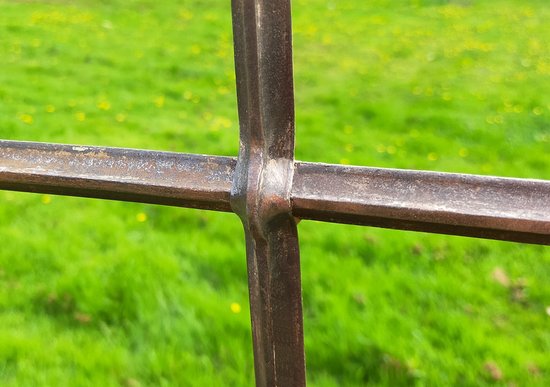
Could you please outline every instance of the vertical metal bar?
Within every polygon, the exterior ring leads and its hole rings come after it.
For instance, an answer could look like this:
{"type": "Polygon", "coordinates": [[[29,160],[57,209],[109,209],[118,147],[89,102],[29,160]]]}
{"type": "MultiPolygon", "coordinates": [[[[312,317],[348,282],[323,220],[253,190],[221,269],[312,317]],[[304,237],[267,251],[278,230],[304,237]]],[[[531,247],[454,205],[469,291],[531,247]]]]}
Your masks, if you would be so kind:
{"type": "Polygon", "coordinates": [[[290,4],[289,0],[232,0],[232,6],[239,118],[240,122],[240,149],[231,194],[232,209],[241,217],[246,235],[247,257],[255,365],[256,385],[261,386],[305,386],[305,369],[299,252],[296,224],[291,212],[290,193],[294,168],[294,106],[292,64],[290,4]]]}

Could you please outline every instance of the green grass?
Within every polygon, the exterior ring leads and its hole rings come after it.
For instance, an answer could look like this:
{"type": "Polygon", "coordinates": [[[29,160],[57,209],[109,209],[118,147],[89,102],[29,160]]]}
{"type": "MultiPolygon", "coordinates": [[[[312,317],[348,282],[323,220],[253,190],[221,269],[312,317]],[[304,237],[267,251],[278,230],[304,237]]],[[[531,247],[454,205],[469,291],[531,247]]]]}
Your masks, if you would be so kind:
{"type": "MultiPolygon", "coordinates": [[[[60,386],[253,385],[253,372],[243,232],[235,215],[147,205],[7,192],[0,193],[0,384],[8,386],[60,386]]],[[[297,118],[297,158],[301,160],[550,179],[550,7],[546,0],[441,1],[293,1],[297,118]]],[[[546,247],[308,222],[300,223],[306,351],[309,383],[316,386],[357,385],[550,385],[550,284],[550,249],[546,247]]],[[[0,138],[118,146],[228,155],[237,155],[238,140],[229,1],[0,1],[0,138]]]]}

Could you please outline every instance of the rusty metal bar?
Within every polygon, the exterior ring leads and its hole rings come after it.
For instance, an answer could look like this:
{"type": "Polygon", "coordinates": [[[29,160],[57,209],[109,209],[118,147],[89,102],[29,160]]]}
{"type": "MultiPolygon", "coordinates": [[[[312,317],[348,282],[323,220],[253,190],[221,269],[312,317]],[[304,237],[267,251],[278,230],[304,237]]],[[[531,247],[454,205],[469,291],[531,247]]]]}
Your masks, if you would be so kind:
{"type": "MultiPolygon", "coordinates": [[[[296,162],[291,197],[294,216],[306,219],[497,239],[529,243],[550,244],[550,181],[405,170],[345,166],[316,163],[296,162]]],[[[230,192],[236,162],[234,158],[116,148],[67,145],[0,140],[0,189],[122,200],[224,211],[230,211],[230,192]]]]}
{"type": "Polygon", "coordinates": [[[232,6],[238,105],[240,125],[240,149],[232,191],[231,206],[243,221],[246,237],[247,255],[256,380],[257,386],[305,386],[305,366],[303,336],[300,266],[296,223],[291,211],[290,193],[294,168],[294,107],[291,38],[290,0],[232,0],[232,6]]]}
{"type": "Polygon", "coordinates": [[[419,171],[358,167],[312,163],[296,163],[292,193],[293,214],[301,218],[409,230],[487,238],[520,242],[550,245],[550,181],[419,171]]]}
{"type": "Polygon", "coordinates": [[[230,191],[236,162],[234,158],[116,148],[66,145],[26,142],[0,141],[0,189],[122,200],[224,211],[231,211],[230,202],[230,191]]]}

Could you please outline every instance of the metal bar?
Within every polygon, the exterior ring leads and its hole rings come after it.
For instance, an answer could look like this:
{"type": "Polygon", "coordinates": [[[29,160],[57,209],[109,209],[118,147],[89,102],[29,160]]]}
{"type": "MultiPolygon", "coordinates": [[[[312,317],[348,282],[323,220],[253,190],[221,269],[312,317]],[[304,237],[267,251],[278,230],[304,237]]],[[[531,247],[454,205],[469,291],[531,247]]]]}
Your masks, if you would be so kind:
{"type": "Polygon", "coordinates": [[[297,163],[291,197],[294,215],[299,218],[446,234],[450,234],[520,242],[550,245],[550,181],[419,171],[358,167],[312,163],[297,163]]]}
{"type": "Polygon", "coordinates": [[[81,146],[11,141],[0,141],[0,189],[122,200],[224,211],[231,211],[230,203],[230,191],[236,162],[234,158],[116,148],[81,146]]]}
{"type": "Polygon", "coordinates": [[[299,251],[296,224],[291,212],[290,193],[292,182],[294,151],[294,109],[291,38],[290,0],[233,0],[232,5],[238,104],[240,124],[240,149],[232,191],[231,203],[234,210],[242,219],[246,235],[247,255],[256,380],[257,386],[305,386],[305,363],[304,354],[299,251]]]}
{"type": "MultiPolygon", "coordinates": [[[[373,168],[296,162],[292,195],[293,214],[299,218],[449,234],[453,234],[540,244],[550,244],[550,181],[430,172],[373,168]]],[[[230,211],[230,191],[236,162],[235,158],[125,149],[9,141],[0,141],[0,189],[133,201],[225,211],[230,211]]]]}

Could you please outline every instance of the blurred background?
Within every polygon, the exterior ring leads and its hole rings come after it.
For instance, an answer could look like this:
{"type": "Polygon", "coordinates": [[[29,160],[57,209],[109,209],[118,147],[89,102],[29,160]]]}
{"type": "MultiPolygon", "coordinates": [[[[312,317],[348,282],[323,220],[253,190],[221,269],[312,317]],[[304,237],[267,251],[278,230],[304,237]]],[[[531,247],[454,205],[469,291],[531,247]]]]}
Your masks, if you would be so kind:
{"type": "MultiPolygon", "coordinates": [[[[167,207],[1,191],[0,196],[0,384],[8,386],[61,386],[254,385],[243,231],[236,215],[167,207]]],[[[298,160],[550,179],[550,3],[546,0],[370,0],[294,0],[293,13],[298,160]]],[[[303,221],[300,225],[306,350],[309,383],[314,386],[407,385],[457,385],[550,386],[550,248],[518,244],[303,221]]],[[[0,1],[0,139],[103,145],[236,156],[238,144],[230,1],[138,0],[0,1]]]]}

